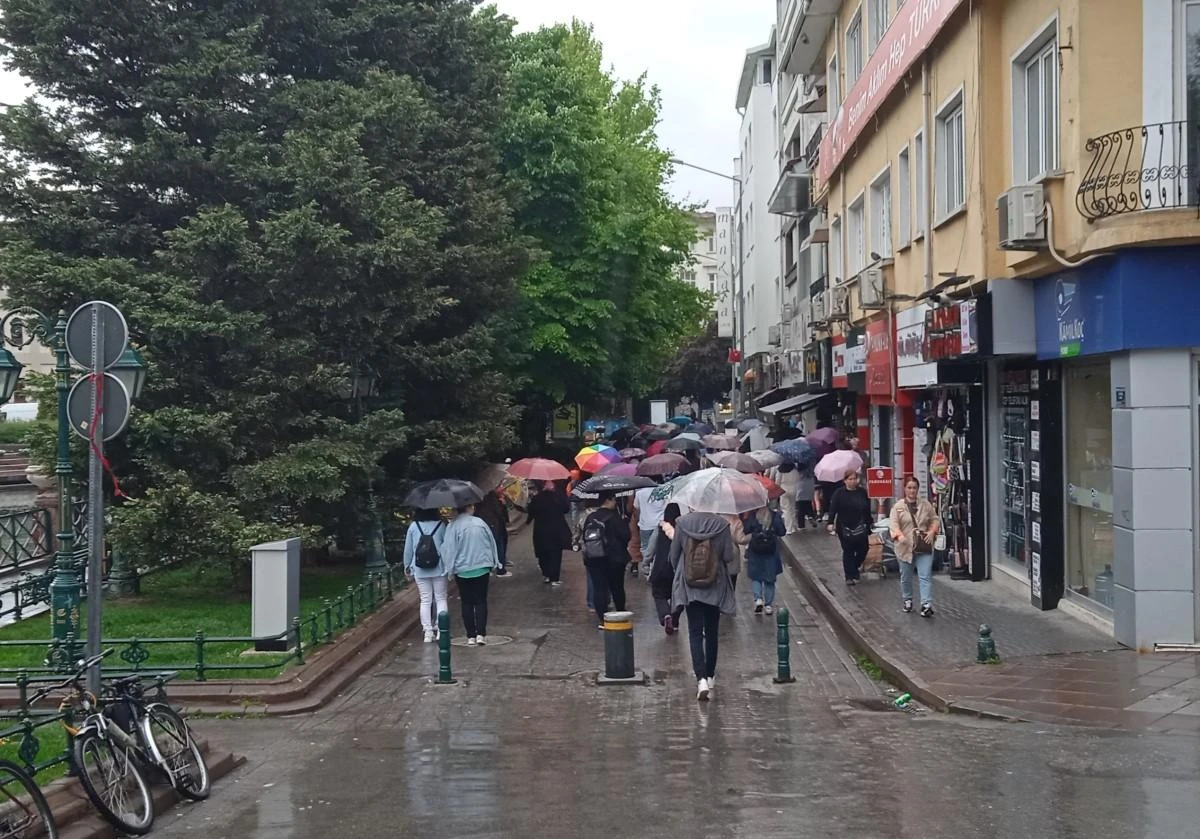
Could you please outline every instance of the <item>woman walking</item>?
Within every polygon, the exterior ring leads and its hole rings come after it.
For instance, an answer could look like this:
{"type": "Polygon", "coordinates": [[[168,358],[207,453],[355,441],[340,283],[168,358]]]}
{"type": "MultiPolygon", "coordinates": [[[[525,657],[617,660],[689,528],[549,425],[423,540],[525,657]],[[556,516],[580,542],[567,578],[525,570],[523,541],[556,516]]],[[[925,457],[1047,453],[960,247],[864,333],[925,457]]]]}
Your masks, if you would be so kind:
{"type": "Polygon", "coordinates": [[[431,643],[437,636],[437,615],[448,610],[447,595],[448,579],[443,549],[447,527],[438,510],[419,510],[410,524],[405,539],[403,560],[406,575],[415,581],[419,591],[420,617],[425,643],[431,643]]]}
{"type": "Polygon", "coordinates": [[[660,623],[668,636],[674,634],[683,610],[682,606],[672,608],[671,599],[674,580],[674,570],[671,565],[669,557],[671,548],[675,535],[675,525],[682,512],[676,503],[669,503],[662,512],[662,519],[650,540],[647,556],[650,568],[649,576],[652,593],[660,623]]]}
{"type": "Polygon", "coordinates": [[[866,491],[860,484],[860,473],[854,469],[845,471],[843,486],[834,492],[828,506],[829,520],[828,530],[840,538],[843,555],[843,567],[846,583],[852,586],[860,579],[860,568],[866,557],[869,537],[873,522],[871,503],[866,491]]]}
{"type": "Polygon", "coordinates": [[[488,612],[487,600],[490,575],[499,565],[496,542],[489,527],[474,514],[474,504],[461,509],[447,528],[443,544],[448,572],[455,577],[462,605],[462,616],[468,647],[486,643],[488,612]]]}
{"type": "Polygon", "coordinates": [[[563,551],[571,545],[572,533],[565,517],[569,510],[569,503],[565,493],[554,483],[547,480],[529,502],[528,520],[533,526],[532,536],[533,546],[538,563],[543,575],[543,582],[557,588],[561,586],[561,574],[563,551]]]}
{"type": "Polygon", "coordinates": [[[794,534],[798,529],[797,523],[798,493],[800,478],[799,471],[793,464],[786,462],[774,469],[774,479],[784,493],[780,500],[783,521],[786,535],[794,534]]]}
{"type": "Polygon", "coordinates": [[[911,612],[913,608],[913,582],[914,570],[919,580],[920,608],[921,617],[933,617],[933,545],[940,528],[940,520],[932,504],[927,500],[919,497],[921,484],[915,476],[908,476],[904,482],[904,501],[894,506],[890,518],[890,528],[896,555],[899,561],[900,583],[904,612],[911,612]]]}
{"type": "Polygon", "coordinates": [[[675,534],[669,556],[674,573],[672,601],[675,608],[684,608],[687,614],[690,649],[694,673],[697,680],[697,700],[707,701],[714,688],[720,618],[722,614],[733,614],[736,606],[730,571],[740,563],[739,552],[730,535],[730,523],[725,516],[698,512],[682,516],[676,521],[675,534]]]}
{"type": "Polygon", "coordinates": [[[755,613],[772,615],[777,579],[783,570],[778,538],[786,534],[784,521],[778,510],[763,508],[744,518],[744,528],[751,538],[746,551],[746,572],[751,581],[755,613]]]}
{"type": "Polygon", "coordinates": [[[796,471],[798,475],[796,493],[798,527],[802,530],[806,528],[810,522],[816,528],[816,514],[814,506],[815,482],[811,467],[807,466],[798,466],[796,471]]]}

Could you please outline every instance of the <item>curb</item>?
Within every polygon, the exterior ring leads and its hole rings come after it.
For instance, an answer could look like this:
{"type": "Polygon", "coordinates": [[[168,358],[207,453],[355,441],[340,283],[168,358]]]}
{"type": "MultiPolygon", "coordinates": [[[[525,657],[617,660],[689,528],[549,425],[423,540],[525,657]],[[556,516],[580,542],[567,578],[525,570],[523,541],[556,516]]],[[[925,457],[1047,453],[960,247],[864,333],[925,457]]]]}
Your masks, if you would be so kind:
{"type": "Polygon", "coordinates": [[[1028,718],[986,703],[951,700],[941,695],[925,680],[899,658],[871,639],[866,629],[837,599],[821,579],[801,562],[790,544],[785,538],[781,543],[783,556],[796,575],[808,599],[829,619],[836,632],[856,651],[868,657],[887,675],[890,681],[930,708],[940,712],[1008,722],[1028,722],[1028,718]]]}

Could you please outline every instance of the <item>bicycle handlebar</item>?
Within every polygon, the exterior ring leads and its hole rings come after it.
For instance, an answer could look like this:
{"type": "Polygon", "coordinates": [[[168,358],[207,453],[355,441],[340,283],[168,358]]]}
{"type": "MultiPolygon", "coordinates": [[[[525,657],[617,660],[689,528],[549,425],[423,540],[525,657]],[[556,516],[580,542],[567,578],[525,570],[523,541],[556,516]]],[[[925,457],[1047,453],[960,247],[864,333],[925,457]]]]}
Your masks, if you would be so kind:
{"type": "Polygon", "coordinates": [[[56,683],[39,690],[29,700],[29,705],[34,703],[55,691],[63,689],[76,683],[94,666],[114,652],[116,648],[108,648],[97,655],[87,659],[80,660],[75,671],[61,683],[56,683]]]}

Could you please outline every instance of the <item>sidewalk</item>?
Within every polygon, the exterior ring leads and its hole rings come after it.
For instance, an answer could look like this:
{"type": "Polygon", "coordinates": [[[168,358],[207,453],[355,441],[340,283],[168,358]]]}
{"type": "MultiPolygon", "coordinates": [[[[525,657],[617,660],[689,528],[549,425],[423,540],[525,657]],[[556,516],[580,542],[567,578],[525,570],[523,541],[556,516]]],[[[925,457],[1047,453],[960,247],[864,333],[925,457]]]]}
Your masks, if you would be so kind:
{"type": "Polygon", "coordinates": [[[1109,728],[1200,734],[1200,657],[1187,654],[1142,654],[1120,647],[1113,639],[1059,611],[1039,612],[995,582],[954,581],[942,573],[934,576],[936,616],[928,620],[901,610],[898,576],[865,575],[857,587],[849,587],[843,582],[839,543],[822,529],[785,538],[790,563],[810,600],[853,645],[870,655],[895,682],[934,708],[1004,719],[1075,724],[1109,728]],[[979,625],[990,625],[1001,663],[995,666],[975,664],[979,625]]]}

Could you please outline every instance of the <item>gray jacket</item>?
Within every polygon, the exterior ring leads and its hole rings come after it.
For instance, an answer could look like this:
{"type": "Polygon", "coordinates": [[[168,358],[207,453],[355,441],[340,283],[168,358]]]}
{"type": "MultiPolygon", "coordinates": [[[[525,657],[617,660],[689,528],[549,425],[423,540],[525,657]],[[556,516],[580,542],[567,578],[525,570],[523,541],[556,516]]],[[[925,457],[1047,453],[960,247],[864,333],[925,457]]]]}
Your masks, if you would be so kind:
{"type": "Polygon", "coordinates": [[[729,522],[723,516],[707,513],[691,513],[676,520],[676,535],[671,547],[669,558],[674,574],[672,593],[672,603],[677,609],[695,601],[716,606],[724,613],[732,614],[737,606],[730,575],[740,566],[740,552],[732,539],[729,522]],[[717,582],[707,588],[696,588],[688,585],[685,578],[684,550],[694,540],[713,540],[712,547],[719,562],[717,582]]]}

